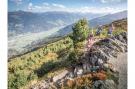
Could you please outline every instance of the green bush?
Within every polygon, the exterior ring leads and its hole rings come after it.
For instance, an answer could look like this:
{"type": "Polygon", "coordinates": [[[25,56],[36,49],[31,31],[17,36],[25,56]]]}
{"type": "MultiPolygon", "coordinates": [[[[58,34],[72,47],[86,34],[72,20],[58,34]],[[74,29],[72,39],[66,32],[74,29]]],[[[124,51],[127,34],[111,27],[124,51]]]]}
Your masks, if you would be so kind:
{"type": "Polygon", "coordinates": [[[27,84],[28,81],[27,78],[28,75],[22,71],[20,71],[14,74],[10,74],[8,77],[8,89],[18,89],[22,86],[26,84],[27,84]]]}
{"type": "Polygon", "coordinates": [[[76,62],[76,59],[78,59],[76,53],[75,52],[71,52],[69,55],[68,60],[72,63],[76,62]]]}
{"type": "Polygon", "coordinates": [[[75,24],[72,29],[73,29],[73,38],[72,36],[73,40],[74,43],[86,40],[86,39],[88,36],[89,32],[89,28],[88,21],[86,19],[82,19],[80,20],[76,23],[75,24]]]}
{"type": "Polygon", "coordinates": [[[13,74],[9,74],[8,77],[8,89],[17,89],[16,86],[15,82],[16,78],[13,74]]]}
{"type": "Polygon", "coordinates": [[[28,79],[29,80],[33,80],[38,78],[38,76],[33,72],[29,74],[28,79]]]}

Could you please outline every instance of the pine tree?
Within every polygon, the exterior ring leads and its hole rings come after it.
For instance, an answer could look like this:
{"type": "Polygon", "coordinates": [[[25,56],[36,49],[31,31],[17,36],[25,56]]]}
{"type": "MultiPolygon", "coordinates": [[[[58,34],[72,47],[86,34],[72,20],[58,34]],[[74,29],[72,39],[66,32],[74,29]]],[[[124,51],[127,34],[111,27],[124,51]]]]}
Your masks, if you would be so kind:
{"type": "Polygon", "coordinates": [[[79,58],[77,59],[74,60],[78,60],[81,55],[82,55],[84,49],[85,41],[87,38],[89,33],[89,29],[88,22],[86,19],[82,19],[80,20],[76,23],[75,24],[72,28],[73,32],[73,34],[72,38],[74,47],[74,51],[77,57],[74,58],[79,58]]]}
{"type": "Polygon", "coordinates": [[[87,38],[89,31],[88,21],[86,19],[82,19],[80,20],[76,23],[75,24],[72,28],[73,30],[73,39],[74,43],[80,42],[85,40],[87,38]]]}

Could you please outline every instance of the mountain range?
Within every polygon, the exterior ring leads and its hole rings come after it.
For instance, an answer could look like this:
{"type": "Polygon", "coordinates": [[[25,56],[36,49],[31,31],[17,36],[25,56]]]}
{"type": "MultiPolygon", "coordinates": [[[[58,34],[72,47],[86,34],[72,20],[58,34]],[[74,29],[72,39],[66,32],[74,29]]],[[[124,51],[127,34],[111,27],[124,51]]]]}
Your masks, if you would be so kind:
{"type": "Polygon", "coordinates": [[[77,13],[59,12],[54,12],[36,13],[20,11],[15,11],[17,12],[9,12],[8,15],[8,50],[9,54],[8,56],[10,57],[22,54],[48,43],[49,42],[51,42],[61,38],[62,37],[72,32],[72,27],[76,21],[77,21],[80,19],[86,17],[84,18],[88,19],[89,25],[91,27],[95,27],[99,25],[103,25],[108,24],[116,20],[121,20],[119,19],[127,18],[127,11],[120,12],[112,14],[104,15],[103,17],[103,14],[98,14],[86,13],[88,14],[81,13],[77,13]]]}
{"type": "MultiPolygon", "coordinates": [[[[99,17],[97,17],[88,21],[89,22],[89,26],[94,28],[95,27],[100,26],[98,25],[103,25],[111,23],[111,22],[125,18],[127,18],[127,11],[121,11],[123,12],[113,13],[115,14],[110,14],[99,17]]],[[[64,35],[68,34],[72,32],[72,26],[75,24],[71,24],[61,29],[57,32],[57,35],[64,35]]]]}
{"type": "Polygon", "coordinates": [[[86,17],[84,18],[90,19],[100,16],[104,15],[103,14],[99,14],[87,13],[79,13],[63,12],[55,12],[57,11],[51,12],[37,13],[31,12],[19,11],[15,11],[13,12],[8,12],[8,26],[9,36],[11,36],[17,34],[25,33],[30,32],[38,32],[45,31],[55,28],[55,27],[66,26],[75,22],[80,19],[86,17]]]}

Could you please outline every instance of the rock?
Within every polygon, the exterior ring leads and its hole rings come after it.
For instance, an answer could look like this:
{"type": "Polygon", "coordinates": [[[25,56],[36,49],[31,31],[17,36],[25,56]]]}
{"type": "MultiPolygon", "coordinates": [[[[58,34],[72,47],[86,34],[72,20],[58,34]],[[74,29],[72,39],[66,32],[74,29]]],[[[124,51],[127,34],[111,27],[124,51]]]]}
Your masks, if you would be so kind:
{"type": "Polygon", "coordinates": [[[92,68],[91,66],[91,71],[94,72],[95,72],[101,68],[98,66],[93,66],[92,68]]]}
{"type": "Polygon", "coordinates": [[[65,77],[65,76],[70,72],[66,70],[56,76],[53,77],[53,82],[56,82],[61,79],[65,77]]]}
{"type": "Polygon", "coordinates": [[[99,65],[104,63],[102,59],[98,59],[98,63],[99,65]]]}
{"type": "Polygon", "coordinates": [[[117,52],[113,50],[112,52],[112,56],[116,58],[118,53],[119,52],[117,52]]]}
{"type": "Polygon", "coordinates": [[[118,35],[118,41],[119,39],[122,43],[123,41],[123,36],[122,35],[118,35]]]}
{"type": "Polygon", "coordinates": [[[83,67],[82,69],[83,65],[82,67],[78,66],[74,69],[74,75],[77,76],[81,76],[83,73],[83,67]]]}
{"type": "Polygon", "coordinates": [[[92,59],[91,57],[91,62],[94,66],[98,60],[98,58],[95,54],[92,59]]]}
{"type": "Polygon", "coordinates": [[[39,89],[38,86],[34,85],[32,85],[30,89],[39,89]]]}
{"type": "Polygon", "coordinates": [[[111,71],[116,72],[117,71],[115,67],[111,68],[111,71]]]}
{"type": "Polygon", "coordinates": [[[49,83],[48,83],[44,80],[42,81],[41,82],[39,85],[40,88],[43,89],[48,89],[49,87],[49,83]]]}
{"type": "Polygon", "coordinates": [[[120,34],[115,36],[115,40],[116,39],[125,44],[127,44],[127,33],[125,32],[124,32],[120,33],[120,34]]]}
{"type": "Polygon", "coordinates": [[[98,80],[96,81],[95,81],[92,87],[92,89],[118,89],[117,87],[117,83],[116,85],[113,80],[106,80],[104,81],[98,80]]]}
{"type": "Polygon", "coordinates": [[[109,68],[109,64],[105,63],[104,62],[103,66],[106,70],[107,69],[109,68]]]}
{"type": "Polygon", "coordinates": [[[30,87],[32,88],[29,89],[49,89],[50,88],[50,84],[48,83],[44,80],[42,80],[42,81],[37,84],[36,84],[30,87]]]}
{"type": "Polygon", "coordinates": [[[77,74],[77,76],[81,76],[83,73],[83,69],[78,69],[77,74]]]}
{"type": "Polygon", "coordinates": [[[86,72],[87,68],[87,63],[85,63],[84,62],[83,67],[84,72],[86,72]]]}
{"type": "MultiPolygon", "coordinates": [[[[85,74],[89,73],[90,72],[94,72],[91,74],[95,74],[96,80],[95,78],[92,82],[92,88],[86,85],[83,89],[117,89],[117,86],[118,82],[109,78],[110,79],[104,80],[109,77],[104,73],[99,73],[96,71],[103,69],[104,69],[104,72],[107,69],[111,70],[110,72],[114,73],[117,72],[115,68],[110,63],[109,65],[108,60],[112,59],[113,57],[117,57],[119,52],[127,52],[127,34],[128,33],[124,32],[111,38],[109,38],[101,40],[94,44],[93,45],[91,48],[91,50],[87,51],[82,58],[80,64],[74,65],[77,67],[73,68],[72,72],[67,70],[61,73],[56,76],[53,77],[53,82],[49,83],[51,82],[49,81],[50,82],[43,81],[39,83],[39,84],[32,87],[31,89],[48,89],[53,86],[53,87],[57,86],[57,88],[55,89],[60,89],[59,86],[62,86],[64,82],[67,83],[68,86],[72,86],[76,84],[79,81],[73,81],[77,78],[78,80],[85,74]],[[117,82],[117,84],[115,83],[117,82]],[[50,84],[52,83],[52,85],[50,84]]],[[[115,75],[112,77],[117,78],[118,78],[117,74],[115,77],[115,75]]],[[[80,82],[83,83],[83,81],[80,82]]]]}
{"type": "Polygon", "coordinates": [[[98,59],[98,64],[101,68],[103,65],[104,61],[102,59],[98,59]]]}
{"type": "Polygon", "coordinates": [[[115,84],[113,80],[105,80],[104,84],[104,88],[101,89],[117,89],[117,85],[115,84]]]}
{"type": "Polygon", "coordinates": [[[67,77],[67,79],[72,80],[75,76],[73,72],[70,72],[67,77]]]}
{"type": "Polygon", "coordinates": [[[103,89],[100,87],[102,87],[104,83],[102,82],[104,81],[99,80],[97,81],[95,81],[92,87],[92,89],[103,89]]]}
{"type": "Polygon", "coordinates": [[[85,63],[84,65],[83,63],[83,69],[84,73],[91,72],[90,67],[91,69],[91,65],[89,63],[85,63]]]}

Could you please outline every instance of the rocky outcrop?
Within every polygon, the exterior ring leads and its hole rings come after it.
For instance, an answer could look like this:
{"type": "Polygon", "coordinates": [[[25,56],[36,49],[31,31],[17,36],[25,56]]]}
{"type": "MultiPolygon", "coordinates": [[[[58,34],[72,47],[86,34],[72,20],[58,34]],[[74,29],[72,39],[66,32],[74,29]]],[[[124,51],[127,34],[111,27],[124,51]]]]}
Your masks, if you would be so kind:
{"type": "Polygon", "coordinates": [[[108,79],[104,81],[100,80],[95,81],[93,85],[92,84],[92,89],[117,89],[118,88],[116,83],[112,80],[108,80],[108,79]]]}
{"type": "Polygon", "coordinates": [[[107,38],[99,41],[93,45],[91,49],[86,53],[85,52],[85,57],[83,61],[84,63],[87,62],[92,63],[90,64],[96,65],[96,62],[98,66],[98,60],[102,60],[104,62],[108,62],[106,61],[113,58],[111,57],[117,57],[118,53],[123,52],[127,52],[127,33],[125,32],[123,32],[121,33],[120,34],[115,36],[111,38],[107,38]]]}
{"type": "MultiPolygon", "coordinates": [[[[117,85],[118,85],[116,80],[118,80],[118,77],[115,77],[115,72],[117,72],[117,71],[111,62],[110,64],[109,61],[109,60],[113,60],[112,59],[117,57],[119,53],[123,52],[127,52],[127,33],[125,32],[123,32],[118,35],[108,38],[97,41],[99,42],[94,43],[90,50],[89,50],[81,57],[80,61],[81,62],[72,68],[72,71],[66,71],[62,73],[57,76],[54,76],[53,79],[54,81],[41,83],[39,84],[43,85],[43,88],[37,87],[38,85],[36,85],[37,88],[32,87],[31,89],[50,89],[47,87],[55,87],[57,89],[61,89],[61,86],[66,86],[66,84],[69,79],[72,86],[72,82],[74,86],[74,81],[78,78],[80,78],[78,81],[84,81],[84,83],[85,86],[86,87],[81,89],[118,89],[117,85]],[[93,80],[92,81],[91,86],[87,86],[85,83],[83,75],[84,76],[90,75],[88,74],[92,74],[93,75],[89,78],[89,77],[87,78],[93,80]],[[114,77],[112,79],[105,77],[107,76],[107,72],[108,70],[112,72],[113,72],[114,75],[110,75],[114,77]],[[97,73],[96,76],[96,78],[93,74],[93,73],[97,73]],[[99,72],[103,71],[106,73],[101,73],[99,72]],[[83,78],[84,80],[80,80],[83,78]],[[60,76],[61,75],[63,76],[60,76]]],[[[73,89],[75,88],[71,88],[69,89],[73,89]]]]}

